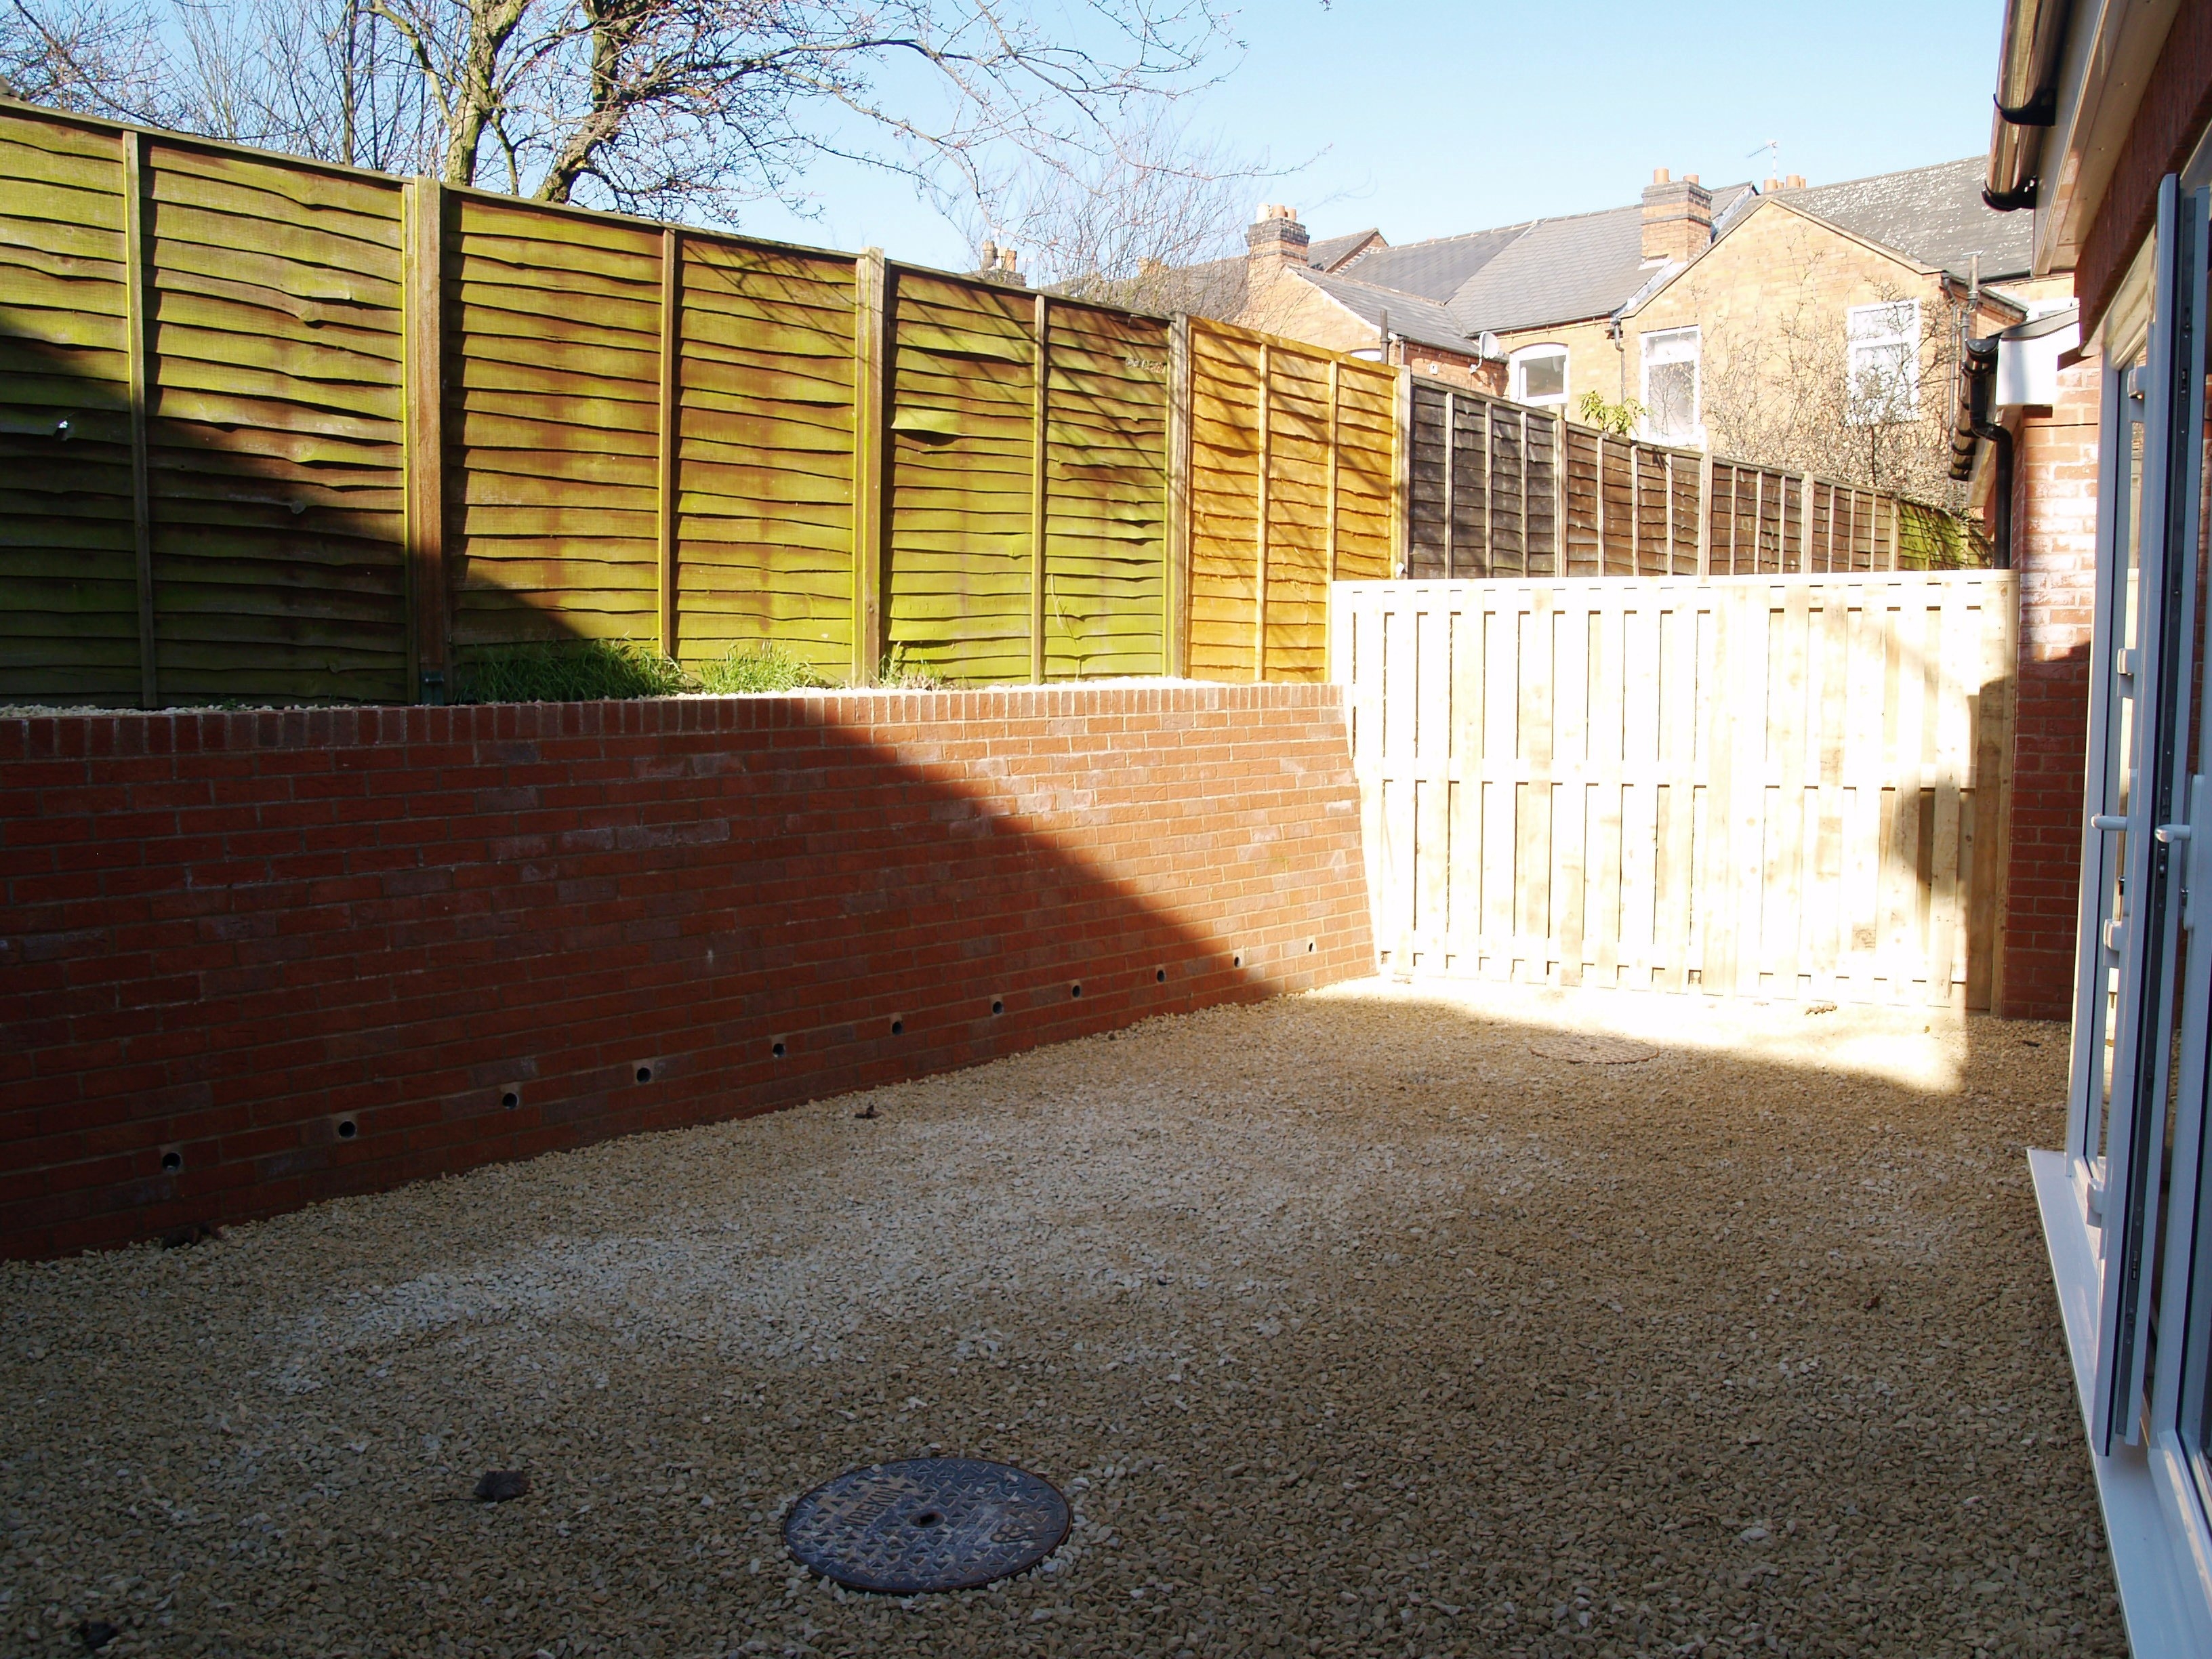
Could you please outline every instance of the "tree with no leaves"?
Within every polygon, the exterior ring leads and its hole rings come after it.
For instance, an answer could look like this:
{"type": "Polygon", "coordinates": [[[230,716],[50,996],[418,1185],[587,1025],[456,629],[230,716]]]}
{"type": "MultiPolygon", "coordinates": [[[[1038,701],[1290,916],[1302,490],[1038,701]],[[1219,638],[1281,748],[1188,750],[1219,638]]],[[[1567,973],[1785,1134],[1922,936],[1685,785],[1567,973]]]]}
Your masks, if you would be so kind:
{"type": "Polygon", "coordinates": [[[650,214],[732,222],[745,201],[794,197],[800,175],[818,157],[859,159],[946,189],[969,185],[1010,157],[1109,156],[1136,112],[1192,89],[1226,34],[1211,0],[1079,0],[1048,9],[1018,0],[0,0],[0,73],[38,101],[332,159],[429,171],[447,181],[650,214]]]}

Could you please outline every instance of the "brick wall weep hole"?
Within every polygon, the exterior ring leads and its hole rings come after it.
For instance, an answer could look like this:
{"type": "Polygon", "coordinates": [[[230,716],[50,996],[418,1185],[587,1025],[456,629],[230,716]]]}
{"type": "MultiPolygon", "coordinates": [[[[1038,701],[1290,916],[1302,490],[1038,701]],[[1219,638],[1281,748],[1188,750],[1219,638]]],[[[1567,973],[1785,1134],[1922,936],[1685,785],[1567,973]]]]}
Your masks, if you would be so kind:
{"type": "Polygon", "coordinates": [[[854,694],[614,703],[0,720],[0,1254],[37,1256],[154,1237],[628,1133],[722,1118],[948,1068],[1169,1012],[1304,988],[1371,971],[1371,945],[1340,694],[1332,686],[1269,684],[854,694]]]}

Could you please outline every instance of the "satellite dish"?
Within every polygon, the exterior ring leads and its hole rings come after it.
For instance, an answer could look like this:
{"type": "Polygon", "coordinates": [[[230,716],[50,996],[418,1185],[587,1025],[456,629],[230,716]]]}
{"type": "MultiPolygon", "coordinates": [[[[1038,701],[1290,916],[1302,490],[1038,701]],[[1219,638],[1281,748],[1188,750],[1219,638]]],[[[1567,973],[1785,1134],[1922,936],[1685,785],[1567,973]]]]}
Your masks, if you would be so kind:
{"type": "Polygon", "coordinates": [[[1494,332],[1486,331],[1480,336],[1478,342],[1478,349],[1480,358],[1488,361],[1495,361],[1504,356],[1501,343],[1494,332]]]}

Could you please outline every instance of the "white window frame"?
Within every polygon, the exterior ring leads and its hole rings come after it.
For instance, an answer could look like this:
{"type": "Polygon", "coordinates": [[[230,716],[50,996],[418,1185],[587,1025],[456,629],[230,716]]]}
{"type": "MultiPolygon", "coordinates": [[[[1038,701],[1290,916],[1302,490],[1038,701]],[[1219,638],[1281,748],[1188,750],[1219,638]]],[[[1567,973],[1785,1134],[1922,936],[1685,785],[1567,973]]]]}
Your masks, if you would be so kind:
{"type": "Polygon", "coordinates": [[[2089,740],[2072,1073],[2065,1148],[2029,1155],[2130,1642],[2139,1659],[2212,1652],[2212,779],[2190,772],[2191,715],[2212,728],[2212,684],[2201,713],[2191,706],[2195,661],[2204,647],[2209,596],[2196,592],[2212,224],[2212,191],[2184,197],[2172,176],[2160,188],[2148,348],[2140,368],[2126,343],[2106,340],[2089,740]]]}
{"type": "Polygon", "coordinates": [[[1558,343],[1540,343],[1521,347],[1511,352],[1509,361],[1510,396],[1513,401],[1535,407],[1564,407],[1568,402],[1571,386],[1569,374],[1568,348],[1558,343]],[[1561,391],[1558,394],[1536,397],[1525,396],[1525,368],[1531,361],[1557,356],[1560,364],[1561,391]]]}
{"type": "Polygon", "coordinates": [[[1702,447],[1706,440],[1702,418],[1702,338],[1699,326],[1692,325],[1652,331],[1640,336],[1641,379],[1644,435],[1654,442],[1674,446],[1702,447]],[[1690,425],[1680,433],[1662,433],[1650,423],[1656,405],[1650,393],[1650,372],[1654,367],[1687,362],[1692,368],[1690,425]]]}
{"type": "Polygon", "coordinates": [[[1846,308],[1845,393],[1848,421],[1854,425],[1887,424],[1917,419],[1920,414],[1922,325],[1920,301],[1916,299],[1887,301],[1846,308]],[[1875,354],[1901,349],[1902,384],[1893,392],[1885,388],[1877,403],[1865,389],[1875,354]]]}

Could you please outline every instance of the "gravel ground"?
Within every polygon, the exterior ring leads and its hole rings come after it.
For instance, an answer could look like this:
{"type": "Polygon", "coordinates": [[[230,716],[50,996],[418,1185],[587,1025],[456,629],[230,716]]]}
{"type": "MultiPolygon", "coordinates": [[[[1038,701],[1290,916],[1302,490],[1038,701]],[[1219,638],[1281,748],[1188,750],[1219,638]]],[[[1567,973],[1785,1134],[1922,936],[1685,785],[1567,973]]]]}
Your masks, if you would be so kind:
{"type": "Polygon", "coordinates": [[[81,1653],[82,1620],[119,1627],[105,1655],[1307,1654],[2124,1653],[2021,1148],[2058,1138],[2064,1052],[2057,1028],[1872,1011],[1492,990],[1462,994],[1369,982],[1250,1007],[1221,1009],[762,1119],[626,1141],[300,1213],[204,1243],[0,1271],[0,1655],[81,1653]],[[840,1592],[793,1570],[777,1523],[798,1493],[853,1465],[938,1449],[1017,1461],[1060,1484],[1079,1515],[1068,1544],[1039,1571],[978,1593],[900,1601],[840,1592]],[[1657,1049],[1641,1064],[1577,1064],[1530,1047],[1563,1030],[1613,1034],[1657,1049]],[[467,1501],[483,1470],[528,1472],[519,1501],[467,1501]]]}

